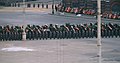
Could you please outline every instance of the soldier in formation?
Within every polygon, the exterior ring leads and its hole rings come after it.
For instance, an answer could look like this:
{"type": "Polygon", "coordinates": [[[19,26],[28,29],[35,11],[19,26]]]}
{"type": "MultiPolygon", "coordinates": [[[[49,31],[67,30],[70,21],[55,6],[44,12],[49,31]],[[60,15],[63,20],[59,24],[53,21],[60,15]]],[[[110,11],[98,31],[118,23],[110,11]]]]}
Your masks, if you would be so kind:
{"type": "MultiPolygon", "coordinates": [[[[26,39],[29,40],[39,40],[44,39],[42,40],[47,39],[71,39],[86,38],[97,38],[97,23],[81,24],[74,24],[66,23],[65,25],[61,25],[55,24],[56,25],[51,24],[47,25],[48,24],[44,25],[40,26],[41,25],[27,25],[25,29],[26,35],[26,39]]],[[[6,25],[8,26],[0,26],[0,41],[4,41],[8,40],[12,41],[13,40],[22,40],[23,27],[19,26],[12,26],[6,25]]],[[[108,23],[109,24],[101,23],[101,33],[102,31],[101,36],[103,38],[118,37],[120,37],[120,25],[116,24],[108,23]]]]}
{"type": "MultiPolygon", "coordinates": [[[[36,39],[38,40],[39,39],[69,39],[74,38],[72,39],[83,38],[97,38],[97,23],[83,24],[79,24],[75,25],[73,24],[67,23],[64,25],[56,25],[58,24],[54,25],[52,24],[40,26],[38,25],[34,25],[30,26],[30,25],[26,27],[27,39],[31,40],[34,39],[32,40],[36,39]]],[[[101,29],[102,35],[101,33],[102,38],[118,37],[120,37],[120,25],[116,24],[108,23],[109,24],[101,23],[101,29]]]]}
{"type": "Polygon", "coordinates": [[[10,40],[8,41],[17,40],[22,40],[22,31],[23,33],[22,28],[23,27],[15,26],[16,27],[7,25],[5,26],[0,26],[0,41],[5,41],[10,40]]]}

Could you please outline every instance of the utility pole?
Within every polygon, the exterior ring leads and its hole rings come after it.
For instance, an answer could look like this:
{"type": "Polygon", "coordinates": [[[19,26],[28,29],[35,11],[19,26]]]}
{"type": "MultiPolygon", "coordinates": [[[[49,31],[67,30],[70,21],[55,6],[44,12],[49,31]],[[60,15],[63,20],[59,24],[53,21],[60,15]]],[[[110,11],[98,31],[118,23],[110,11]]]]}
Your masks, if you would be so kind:
{"type": "Polygon", "coordinates": [[[102,48],[101,39],[101,0],[97,0],[98,12],[98,19],[97,17],[98,25],[98,29],[97,38],[98,40],[97,41],[98,53],[98,63],[101,63],[102,62],[101,58],[102,60],[102,53],[101,46],[102,48]]]}
{"type": "Polygon", "coordinates": [[[52,14],[54,14],[54,0],[52,0],[52,14]]]}
{"type": "Polygon", "coordinates": [[[23,0],[23,15],[25,12],[25,0],[23,0]]]}
{"type": "Polygon", "coordinates": [[[26,34],[25,29],[25,25],[24,20],[25,22],[25,0],[23,0],[23,24],[24,22],[23,27],[22,40],[25,41],[26,39],[26,34]]]}

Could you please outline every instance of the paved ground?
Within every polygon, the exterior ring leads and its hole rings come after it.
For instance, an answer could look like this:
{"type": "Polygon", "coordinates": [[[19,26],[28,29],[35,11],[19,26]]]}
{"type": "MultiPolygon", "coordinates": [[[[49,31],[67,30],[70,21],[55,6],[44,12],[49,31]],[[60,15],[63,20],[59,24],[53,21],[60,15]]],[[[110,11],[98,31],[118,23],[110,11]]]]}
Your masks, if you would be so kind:
{"type": "MultiPolygon", "coordinates": [[[[51,40],[43,40],[19,41],[8,41],[0,42],[0,63],[98,63],[97,60],[98,58],[96,57],[97,53],[96,39],[94,38],[92,39],[61,39],[51,40]],[[30,49],[34,49],[36,51],[32,51],[28,52],[29,51],[14,52],[2,51],[2,48],[6,48],[8,47],[26,47],[30,49]]],[[[1,11],[0,14],[0,25],[4,25],[8,24],[12,25],[35,24],[41,25],[53,23],[54,24],[66,24],[64,23],[78,24],[85,23],[96,22],[96,20],[94,17],[90,16],[86,16],[76,17],[76,16],[72,14],[58,15],[53,15],[49,14],[51,11],[35,12],[36,10],[35,8],[33,13],[32,11],[33,11],[33,8],[30,12],[29,9],[26,13],[25,17],[24,19],[23,14],[21,11],[17,12],[16,13],[16,9],[15,12],[1,11]]],[[[105,38],[107,39],[102,39],[102,59],[102,63],[120,63],[120,38],[105,38]]],[[[120,22],[119,20],[115,20],[103,19],[101,20],[106,23],[112,22],[110,23],[116,23],[120,24],[120,22]]],[[[9,10],[11,9],[6,8],[9,10]]]]}
{"type": "MultiPolygon", "coordinates": [[[[9,51],[4,51],[0,50],[0,59],[1,63],[98,63],[98,58],[96,57],[97,53],[96,39],[94,38],[92,39],[63,39],[59,40],[61,39],[49,40],[42,40],[26,41],[8,41],[0,42],[0,49],[10,47],[26,47],[32,49],[36,50],[35,51],[25,52],[26,51],[16,52],[11,51],[7,52],[9,51]]],[[[112,38],[108,39],[102,39],[102,58],[103,56],[102,61],[102,63],[120,63],[120,46],[119,48],[120,43],[120,39],[118,38],[112,38]]]]}
{"type": "MultiPolygon", "coordinates": [[[[21,7],[4,7],[0,9],[0,13],[7,12],[23,12],[23,8],[21,7]]],[[[46,8],[25,8],[25,11],[28,12],[50,12],[51,10],[51,6],[50,4],[48,9],[46,8]]]]}
{"type": "MultiPolygon", "coordinates": [[[[13,9],[17,9],[15,8],[11,9],[7,8],[8,10],[4,9],[7,11],[1,11],[0,14],[0,25],[7,25],[5,24],[14,25],[22,25],[26,24],[24,25],[29,24],[39,24],[37,25],[51,24],[51,23],[54,24],[63,24],[68,23],[77,24],[88,23],[93,22],[91,23],[96,23],[97,21],[97,19],[95,17],[91,16],[81,15],[83,16],[77,17],[76,15],[72,14],[65,13],[65,15],[58,15],[60,14],[51,15],[51,9],[34,9],[30,8],[27,10],[26,10],[25,14],[25,18],[22,11],[22,8],[19,12],[19,10],[15,10],[13,9]],[[15,11],[10,12],[9,10],[14,10],[15,11]]],[[[103,19],[102,18],[102,22],[109,23],[109,22],[113,23],[117,23],[120,24],[120,20],[103,19]]]]}

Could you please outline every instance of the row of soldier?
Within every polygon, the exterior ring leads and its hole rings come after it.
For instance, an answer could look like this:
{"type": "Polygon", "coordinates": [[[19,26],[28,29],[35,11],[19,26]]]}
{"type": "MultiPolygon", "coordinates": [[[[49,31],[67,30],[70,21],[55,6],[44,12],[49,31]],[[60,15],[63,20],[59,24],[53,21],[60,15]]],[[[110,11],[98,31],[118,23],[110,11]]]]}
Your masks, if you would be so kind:
{"type": "MultiPolygon", "coordinates": [[[[77,38],[92,38],[97,37],[97,23],[92,24],[94,23],[86,24],[81,24],[73,25],[69,23],[64,24],[66,25],[52,25],[54,24],[39,26],[40,25],[36,25],[30,26],[29,24],[26,28],[26,34],[27,32],[26,36],[28,37],[25,37],[29,40],[40,39],[69,39],[74,38],[72,39],[77,38]]],[[[116,24],[109,23],[109,24],[102,23],[101,26],[102,27],[101,32],[102,32],[101,36],[104,38],[116,37],[120,37],[120,25],[116,24]]]]}
{"type": "Polygon", "coordinates": [[[2,27],[4,26],[0,26],[0,41],[4,41],[11,40],[9,41],[16,40],[22,40],[22,34],[23,30],[22,27],[18,26],[13,26],[5,25],[7,26],[2,27]]]}
{"type": "MultiPolygon", "coordinates": [[[[69,39],[73,38],[73,39],[77,38],[75,39],[80,38],[92,38],[97,37],[97,23],[83,24],[78,24],[74,25],[74,24],[67,23],[64,25],[56,25],[58,24],[54,25],[52,24],[40,26],[41,25],[27,25],[25,29],[26,35],[26,39],[28,40],[32,40],[36,39],[34,40],[43,39],[69,39]]],[[[1,25],[0,28],[0,41],[13,40],[22,40],[22,34],[24,30],[23,31],[23,27],[19,26],[10,26],[9,25],[2,27],[1,25]]],[[[108,23],[109,24],[102,23],[101,26],[101,33],[102,31],[101,35],[103,38],[116,37],[120,37],[120,25],[116,24],[108,23]]]]}

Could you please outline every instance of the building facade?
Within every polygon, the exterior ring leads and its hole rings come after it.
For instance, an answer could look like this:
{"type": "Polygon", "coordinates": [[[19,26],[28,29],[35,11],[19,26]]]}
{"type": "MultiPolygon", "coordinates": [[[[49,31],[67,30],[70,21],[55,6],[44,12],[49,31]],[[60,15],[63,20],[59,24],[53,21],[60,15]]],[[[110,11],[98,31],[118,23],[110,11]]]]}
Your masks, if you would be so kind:
{"type": "MultiPolygon", "coordinates": [[[[24,1],[22,0],[0,0],[0,6],[10,6],[11,4],[12,3],[16,3],[24,1]]],[[[26,2],[31,1],[37,1],[35,0],[25,0],[26,2]]]]}

